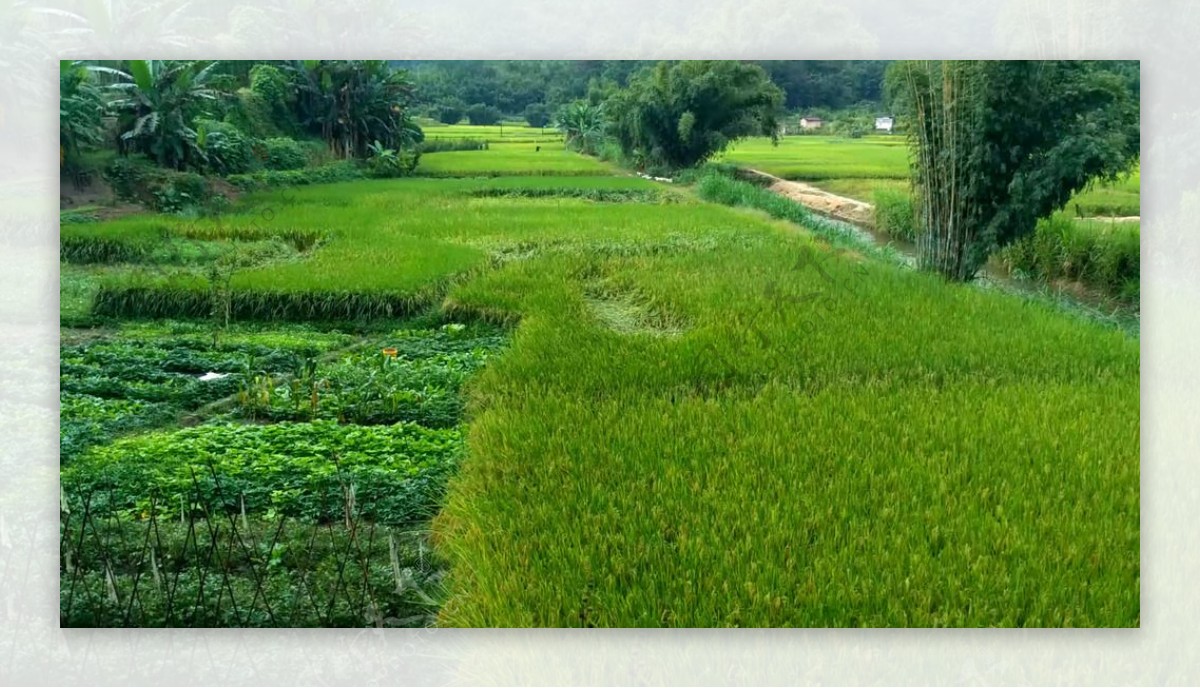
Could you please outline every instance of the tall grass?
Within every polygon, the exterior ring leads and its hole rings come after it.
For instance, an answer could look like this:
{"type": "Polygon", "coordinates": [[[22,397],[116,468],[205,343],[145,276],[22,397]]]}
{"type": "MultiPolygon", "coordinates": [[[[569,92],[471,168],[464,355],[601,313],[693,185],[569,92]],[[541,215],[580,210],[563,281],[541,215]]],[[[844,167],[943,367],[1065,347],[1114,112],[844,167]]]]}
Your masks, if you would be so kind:
{"type": "Polygon", "coordinates": [[[876,228],[895,238],[910,242],[915,242],[918,234],[918,222],[912,198],[908,190],[901,191],[885,188],[875,190],[873,197],[873,211],[876,228]]]}
{"type": "Polygon", "coordinates": [[[103,263],[136,262],[150,253],[158,242],[168,236],[170,224],[158,218],[135,217],[101,223],[64,224],[60,231],[60,260],[71,263],[103,263]]]}
{"type": "Polygon", "coordinates": [[[1010,270],[1045,281],[1065,280],[1081,282],[1110,296],[1135,302],[1140,294],[1140,222],[1115,223],[1098,220],[1078,221],[1066,213],[1059,213],[1039,222],[1033,234],[1003,249],[998,255],[1000,262],[1010,270]]]}

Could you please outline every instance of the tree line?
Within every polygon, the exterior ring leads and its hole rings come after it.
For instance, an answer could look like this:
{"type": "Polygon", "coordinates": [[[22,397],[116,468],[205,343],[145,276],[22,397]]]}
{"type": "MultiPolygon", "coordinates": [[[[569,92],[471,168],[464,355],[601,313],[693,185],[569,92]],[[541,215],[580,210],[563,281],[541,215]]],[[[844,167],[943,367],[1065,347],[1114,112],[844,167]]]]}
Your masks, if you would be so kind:
{"type": "MultiPolygon", "coordinates": [[[[633,75],[656,65],[657,61],[635,60],[594,60],[478,61],[393,61],[391,65],[410,71],[417,89],[416,106],[431,117],[446,120],[459,113],[456,122],[468,116],[468,109],[474,108],[477,117],[471,121],[479,124],[478,117],[491,110],[497,119],[501,116],[522,117],[529,113],[552,113],[568,103],[587,97],[590,91],[626,86],[633,75]]],[[[782,105],[790,110],[815,109],[842,109],[864,104],[877,106],[881,103],[883,75],[888,61],[746,61],[761,67],[784,94],[782,105]]]]}

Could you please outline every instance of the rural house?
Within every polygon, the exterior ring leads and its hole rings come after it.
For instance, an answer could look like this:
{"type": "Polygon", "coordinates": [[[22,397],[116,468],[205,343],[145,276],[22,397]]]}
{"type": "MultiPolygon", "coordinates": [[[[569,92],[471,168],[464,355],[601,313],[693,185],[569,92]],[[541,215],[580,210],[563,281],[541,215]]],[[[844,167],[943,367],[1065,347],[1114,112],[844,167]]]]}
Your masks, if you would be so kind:
{"type": "Polygon", "coordinates": [[[800,125],[802,129],[817,129],[821,127],[823,123],[820,117],[809,116],[800,118],[800,125]]]}
{"type": "Polygon", "coordinates": [[[894,120],[892,116],[883,116],[876,116],[874,128],[878,131],[885,131],[890,132],[893,130],[894,120]]]}

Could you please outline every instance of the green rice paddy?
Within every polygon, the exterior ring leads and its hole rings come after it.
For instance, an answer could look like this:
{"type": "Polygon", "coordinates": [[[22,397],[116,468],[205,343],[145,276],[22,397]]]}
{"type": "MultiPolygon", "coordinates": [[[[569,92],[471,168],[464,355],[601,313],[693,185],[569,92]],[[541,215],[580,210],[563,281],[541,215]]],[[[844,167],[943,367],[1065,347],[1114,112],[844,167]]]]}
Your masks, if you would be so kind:
{"type": "MultiPolygon", "coordinates": [[[[315,366],[344,381],[329,406],[306,423],[291,395],[262,407],[286,422],[261,428],[224,415],[197,429],[156,430],[90,446],[67,472],[73,482],[121,478],[145,489],[183,485],[188,464],[216,457],[232,479],[253,488],[260,465],[264,483],[248,506],[251,518],[272,508],[302,517],[328,518],[339,495],[322,452],[352,454],[363,485],[382,497],[371,516],[389,524],[432,515],[433,544],[446,566],[435,623],[448,626],[1139,626],[1139,344],[1120,330],[1071,317],[1038,301],[946,282],[818,239],[807,227],[752,210],[704,202],[687,190],[628,176],[552,144],[497,143],[484,150],[423,155],[423,178],[343,183],[247,194],[231,216],[195,220],[161,217],[77,227],[63,237],[64,257],[85,255],[69,306],[107,324],[159,318],[209,318],[215,305],[227,304],[233,320],[266,328],[343,319],[367,328],[408,315],[477,327],[506,328],[504,347],[422,350],[445,373],[407,362],[404,376],[462,396],[449,419],[429,429],[402,415],[368,427],[339,409],[361,392],[362,409],[378,409],[378,390],[420,391],[424,385],[376,382],[354,356],[315,366]],[[279,241],[298,235],[315,239],[285,255],[230,265],[227,289],[188,265],[145,262],[157,241],[279,241]]],[[[802,178],[903,180],[907,156],[899,138],[838,144],[823,137],[794,137],[775,150],[753,142],[730,150],[725,160],[802,178]]],[[[402,338],[359,333],[368,365],[402,338]]]]}

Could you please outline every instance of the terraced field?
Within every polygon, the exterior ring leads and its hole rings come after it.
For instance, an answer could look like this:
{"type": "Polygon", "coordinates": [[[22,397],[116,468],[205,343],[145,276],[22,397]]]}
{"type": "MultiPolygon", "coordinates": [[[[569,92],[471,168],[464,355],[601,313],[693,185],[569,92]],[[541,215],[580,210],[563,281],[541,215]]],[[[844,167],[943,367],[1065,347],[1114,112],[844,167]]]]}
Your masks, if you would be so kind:
{"type": "MultiPolygon", "coordinates": [[[[456,177],[356,182],[246,194],[231,215],[207,219],[143,217],[64,230],[64,303],[83,330],[64,338],[64,395],[95,395],[101,418],[63,462],[64,499],[78,516],[88,495],[105,495],[85,508],[122,519],[108,534],[134,543],[148,521],[205,524],[230,518],[260,544],[240,556],[273,572],[264,584],[243,576],[230,585],[239,594],[281,603],[201,606],[191,616],[145,601],[145,618],[177,624],[537,626],[1133,626],[1139,625],[1139,349],[1137,339],[1031,300],[941,281],[817,237],[801,208],[776,215],[701,201],[690,189],[619,175],[593,160],[536,144],[496,144],[486,150],[424,155],[422,171],[456,177]],[[201,515],[177,496],[221,485],[219,510],[201,515]],[[139,397],[161,375],[181,375],[179,400],[139,397]],[[187,393],[206,372],[226,375],[228,396],[187,393]],[[302,529],[278,539],[293,550],[277,550],[268,535],[280,517],[302,529]],[[162,351],[195,351],[190,364],[164,362],[162,351]],[[301,546],[308,534],[328,528],[325,549],[301,546]],[[138,384],[70,384],[91,375],[138,384]],[[266,361],[255,337],[275,338],[266,361]],[[325,588],[302,576],[308,565],[325,588]]],[[[62,602],[72,625],[110,622],[125,608],[105,603],[108,565],[126,601],[139,559],[134,545],[117,565],[77,553],[76,598],[62,602]]],[[[828,178],[887,176],[904,149],[872,142],[867,162],[822,161],[828,178]]],[[[186,526],[167,535],[160,554],[188,550],[186,526]]],[[[64,420],[83,421],[92,406],[64,397],[64,420]]],[[[188,601],[206,584],[187,579],[188,601]]]]}

